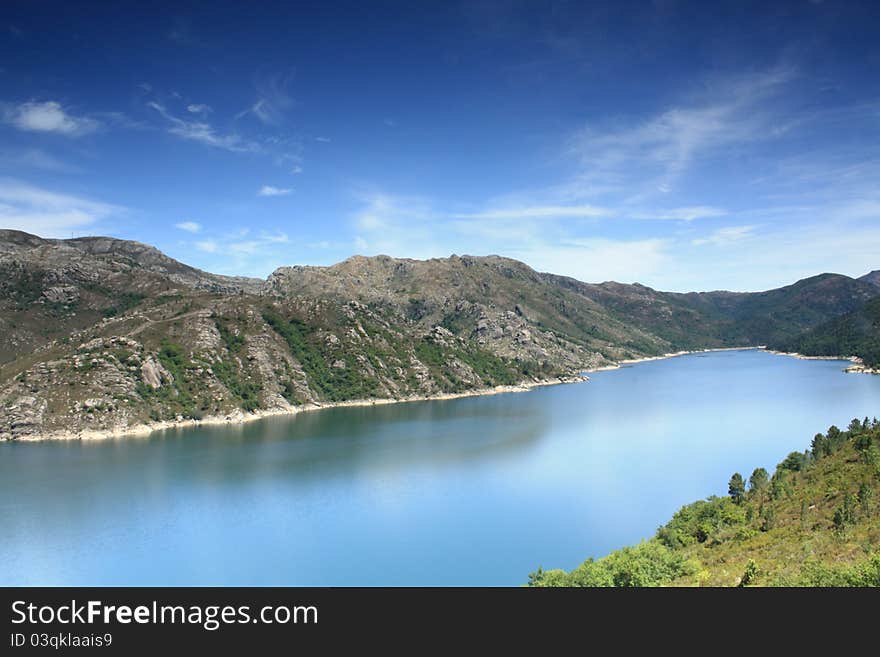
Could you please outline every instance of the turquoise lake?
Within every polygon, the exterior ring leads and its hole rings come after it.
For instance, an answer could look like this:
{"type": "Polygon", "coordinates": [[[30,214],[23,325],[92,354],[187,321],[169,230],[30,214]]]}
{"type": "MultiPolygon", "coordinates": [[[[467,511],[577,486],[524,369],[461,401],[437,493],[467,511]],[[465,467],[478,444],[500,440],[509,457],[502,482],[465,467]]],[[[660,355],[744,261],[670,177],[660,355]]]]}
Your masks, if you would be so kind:
{"type": "Polygon", "coordinates": [[[813,435],[833,424],[843,427],[854,417],[880,415],[880,376],[842,373],[847,362],[799,360],[753,350],[691,355],[594,373],[588,383],[548,386],[521,393],[318,411],[238,425],[171,430],[146,437],[93,442],[0,443],[0,585],[520,585],[537,566],[573,568],[585,559],[651,536],[682,504],[724,492],[734,470],[746,476],[758,465],[771,470],[791,451],[807,449],[813,435]]]}

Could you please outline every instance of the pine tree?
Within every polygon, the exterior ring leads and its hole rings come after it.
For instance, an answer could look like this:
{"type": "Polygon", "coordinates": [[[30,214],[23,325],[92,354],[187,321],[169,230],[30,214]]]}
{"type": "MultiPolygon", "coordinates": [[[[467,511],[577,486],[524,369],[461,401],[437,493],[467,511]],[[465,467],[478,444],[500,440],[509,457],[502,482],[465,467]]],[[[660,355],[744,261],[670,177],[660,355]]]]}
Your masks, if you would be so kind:
{"type": "Polygon", "coordinates": [[[811,444],[811,451],[814,459],[818,459],[830,455],[831,451],[830,443],[826,436],[821,433],[817,433],[814,437],[811,444]]]}
{"type": "Polygon", "coordinates": [[[857,495],[859,504],[861,508],[861,510],[865,517],[870,517],[873,510],[873,505],[874,491],[868,484],[863,482],[860,487],[857,495]]]}
{"type": "Polygon", "coordinates": [[[749,491],[762,497],[764,493],[769,485],[769,475],[766,469],[759,467],[754,470],[749,479],[749,491]]]}
{"type": "Polygon", "coordinates": [[[728,492],[733,501],[738,504],[742,502],[745,492],[745,482],[741,474],[737,472],[733,474],[729,481],[728,488],[728,492]]]}
{"type": "Polygon", "coordinates": [[[854,447],[858,451],[862,461],[868,463],[868,456],[873,444],[873,436],[869,433],[865,432],[857,436],[854,441],[854,447]]]}

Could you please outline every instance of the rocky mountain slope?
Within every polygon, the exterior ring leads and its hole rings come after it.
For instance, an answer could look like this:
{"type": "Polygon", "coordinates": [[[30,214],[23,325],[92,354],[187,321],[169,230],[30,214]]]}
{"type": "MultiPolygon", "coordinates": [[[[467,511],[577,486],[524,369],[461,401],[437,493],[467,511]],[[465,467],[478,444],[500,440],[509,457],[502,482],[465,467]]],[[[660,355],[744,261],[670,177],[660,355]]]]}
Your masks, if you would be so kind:
{"type": "Polygon", "coordinates": [[[625,359],[690,349],[761,344],[805,331],[859,307],[878,290],[869,283],[835,275],[824,275],[761,294],[712,293],[672,294],[637,285],[591,284],[535,271],[520,262],[496,256],[418,260],[354,257],[330,267],[282,267],[263,280],[217,276],[179,263],[146,244],[101,237],[49,240],[16,231],[0,231],[0,439],[122,431],[145,423],[237,417],[252,412],[284,412],[308,406],[373,399],[404,399],[472,392],[495,387],[565,381],[588,369],[625,359]]]}
{"type": "MultiPolygon", "coordinates": [[[[543,326],[539,318],[551,316],[545,298],[550,290],[531,290],[516,297],[485,295],[487,281],[508,281],[504,273],[494,265],[464,278],[468,292],[438,293],[444,283],[421,270],[411,296],[385,298],[348,289],[347,285],[367,287],[369,269],[397,268],[385,260],[352,259],[333,268],[299,271],[323,283],[302,284],[282,269],[265,282],[215,276],[184,266],[141,244],[103,238],[48,240],[6,230],[0,235],[0,326],[2,333],[0,380],[0,438],[23,438],[70,433],[119,431],[146,423],[235,416],[256,411],[288,411],[298,407],[376,398],[397,399],[454,394],[500,386],[550,382],[577,376],[579,371],[631,354],[617,345],[630,332],[618,322],[612,322],[613,337],[588,340],[592,327],[567,323],[571,334],[543,326]],[[338,279],[340,293],[331,292],[327,280],[338,279]],[[446,321],[432,309],[445,308],[446,321]]],[[[601,309],[584,309],[601,321],[601,309]]],[[[485,267],[478,258],[466,266],[485,267]]]]}

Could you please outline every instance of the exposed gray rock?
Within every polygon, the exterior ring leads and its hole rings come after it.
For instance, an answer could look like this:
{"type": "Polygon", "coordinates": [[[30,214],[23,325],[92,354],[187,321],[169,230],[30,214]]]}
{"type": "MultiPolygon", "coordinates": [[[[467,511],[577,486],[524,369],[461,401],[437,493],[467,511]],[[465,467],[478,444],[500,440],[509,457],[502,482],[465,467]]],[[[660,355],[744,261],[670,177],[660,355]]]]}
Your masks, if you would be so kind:
{"type": "Polygon", "coordinates": [[[144,383],[154,389],[157,389],[165,383],[174,383],[173,375],[160,363],[152,357],[148,357],[141,365],[141,377],[144,383]]]}
{"type": "Polygon", "coordinates": [[[65,286],[53,286],[43,290],[42,295],[49,303],[71,304],[76,302],[80,297],[79,289],[73,285],[65,286]]]}

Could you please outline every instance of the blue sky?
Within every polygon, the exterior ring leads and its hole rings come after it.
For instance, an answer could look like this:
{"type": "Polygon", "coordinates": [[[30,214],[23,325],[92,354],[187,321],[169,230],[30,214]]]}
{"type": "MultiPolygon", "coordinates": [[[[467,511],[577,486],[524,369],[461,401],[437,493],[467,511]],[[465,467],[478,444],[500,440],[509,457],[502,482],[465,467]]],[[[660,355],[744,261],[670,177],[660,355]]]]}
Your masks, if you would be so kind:
{"type": "Polygon", "coordinates": [[[495,253],[521,259],[536,268],[595,282],[612,279],[672,290],[763,290],[828,270],[858,276],[880,265],[880,6],[870,2],[531,2],[353,3],[333,2],[261,4],[260,12],[241,3],[65,3],[5,1],[0,12],[0,225],[54,237],[103,234],[147,242],[190,264],[219,273],[264,276],[282,264],[331,264],[356,253],[418,258],[495,253]]]}

